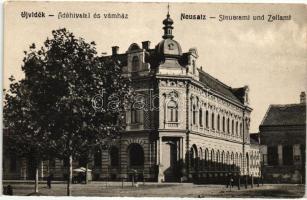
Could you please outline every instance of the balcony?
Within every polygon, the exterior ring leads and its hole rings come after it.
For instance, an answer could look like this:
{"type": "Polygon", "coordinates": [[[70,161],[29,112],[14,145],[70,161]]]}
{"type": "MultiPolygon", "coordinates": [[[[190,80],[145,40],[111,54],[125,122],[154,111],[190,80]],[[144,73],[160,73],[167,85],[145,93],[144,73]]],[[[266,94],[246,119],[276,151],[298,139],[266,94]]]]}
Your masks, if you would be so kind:
{"type": "Polygon", "coordinates": [[[170,128],[178,128],[179,126],[179,122],[166,122],[167,127],[170,128]]]}

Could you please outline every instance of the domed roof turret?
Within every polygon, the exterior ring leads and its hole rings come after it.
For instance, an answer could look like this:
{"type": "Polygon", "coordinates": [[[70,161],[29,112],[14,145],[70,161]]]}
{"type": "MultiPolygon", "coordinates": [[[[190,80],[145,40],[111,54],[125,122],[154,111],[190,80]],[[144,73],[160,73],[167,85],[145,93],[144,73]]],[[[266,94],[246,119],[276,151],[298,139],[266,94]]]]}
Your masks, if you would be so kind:
{"type": "Polygon", "coordinates": [[[181,56],[182,54],[182,50],[180,44],[176,41],[172,39],[164,39],[156,46],[156,50],[159,55],[162,55],[166,57],[169,56],[181,56]]]}
{"type": "Polygon", "coordinates": [[[171,19],[169,14],[167,14],[167,18],[163,20],[163,24],[166,25],[172,25],[174,23],[172,19],[171,19]]]}
{"type": "Polygon", "coordinates": [[[169,11],[166,18],[166,19],[163,20],[164,28],[163,26],[164,31],[164,35],[162,36],[163,40],[156,46],[156,51],[158,54],[159,55],[166,57],[174,57],[181,56],[182,54],[181,46],[180,45],[177,41],[173,40],[174,36],[172,35],[172,31],[173,27],[172,24],[174,23],[170,16],[169,11]]]}

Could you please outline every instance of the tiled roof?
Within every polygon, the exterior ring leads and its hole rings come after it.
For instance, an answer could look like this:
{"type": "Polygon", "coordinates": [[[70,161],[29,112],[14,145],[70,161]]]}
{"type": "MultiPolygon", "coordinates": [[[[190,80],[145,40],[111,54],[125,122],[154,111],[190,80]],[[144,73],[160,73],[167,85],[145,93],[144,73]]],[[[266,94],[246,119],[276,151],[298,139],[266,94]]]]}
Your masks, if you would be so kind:
{"type": "Polygon", "coordinates": [[[284,105],[271,105],[268,110],[261,124],[261,126],[268,126],[289,125],[302,125],[306,124],[306,104],[288,104],[284,105]]]}
{"type": "Polygon", "coordinates": [[[219,80],[213,77],[207,73],[203,71],[200,70],[199,73],[199,80],[206,85],[211,89],[221,94],[238,103],[242,104],[242,103],[234,93],[233,94],[232,88],[219,81],[219,80]]]}

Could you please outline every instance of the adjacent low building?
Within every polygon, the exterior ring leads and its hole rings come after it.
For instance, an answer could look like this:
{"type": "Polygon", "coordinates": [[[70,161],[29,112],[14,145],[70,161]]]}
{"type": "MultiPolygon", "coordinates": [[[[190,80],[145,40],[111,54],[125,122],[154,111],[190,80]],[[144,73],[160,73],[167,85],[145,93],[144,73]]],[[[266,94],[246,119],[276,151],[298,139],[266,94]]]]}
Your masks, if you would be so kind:
{"type": "Polygon", "coordinates": [[[296,104],[272,105],[271,104],[259,128],[260,132],[262,160],[263,166],[262,170],[265,181],[273,183],[280,183],[284,182],[289,183],[300,183],[305,182],[305,165],[306,131],[306,95],[303,91],[300,96],[300,103],[296,104]]]}

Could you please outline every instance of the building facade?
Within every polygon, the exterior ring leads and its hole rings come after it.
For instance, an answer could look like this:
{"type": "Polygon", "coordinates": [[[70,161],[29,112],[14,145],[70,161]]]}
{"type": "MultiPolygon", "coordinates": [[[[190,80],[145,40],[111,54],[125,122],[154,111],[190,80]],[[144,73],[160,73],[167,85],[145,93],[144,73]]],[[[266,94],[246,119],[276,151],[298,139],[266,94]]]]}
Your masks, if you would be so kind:
{"type": "MultiPolygon", "coordinates": [[[[129,179],[133,174],[137,174],[139,178],[158,182],[169,181],[189,181],[193,180],[217,182],[230,174],[235,175],[247,175],[256,177],[260,176],[260,157],[259,146],[250,144],[250,137],[249,133],[251,109],[248,96],[249,90],[247,86],[239,88],[231,88],[204,71],[198,61],[199,56],[196,48],[191,48],[188,52],[183,52],[179,43],[173,39],[173,21],[168,14],[164,22],[162,41],[152,48],[149,41],[144,41],[141,46],[135,43],[131,44],[126,53],[119,53],[119,46],[112,47],[112,58],[122,65],[124,76],[132,78],[132,85],[136,93],[135,101],[126,112],[126,130],[121,135],[120,139],[109,141],[110,149],[95,154],[93,161],[89,166],[92,171],[94,180],[108,179],[112,180],[129,179]]],[[[52,172],[55,178],[62,178],[65,173],[65,166],[63,160],[46,161],[41,164],[41,176],[52,172]]],[[[18,178],[30,176],[20,167],[16,167],[18,178]]],[[[74,166],[82,165],[78,161],[74,161],[74,166]]],[[[23,163],[25,169],[27,164],[23,163]]]]}
{"type": "Polygon", "coordinates": [[[305,160],[306,156],[305,152],[306,144],[306,97],[305,92],[302,92],[300,96],[300,104],[271,105],[268,110],[260,126],[261,150],[263,166],[263,174],[265,181],[273,183],[280,183],[284,182],[289,183],[305,183],[305,160]]]}

